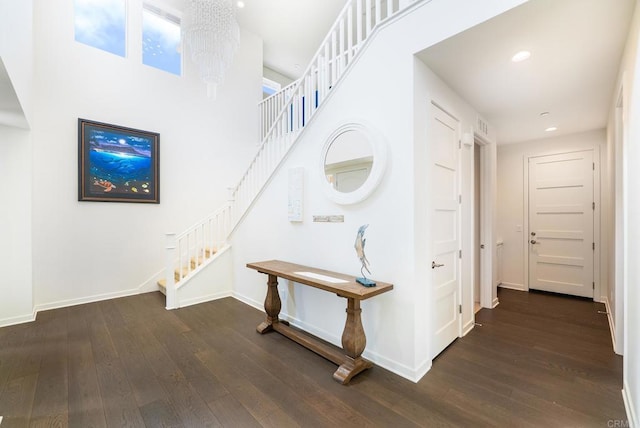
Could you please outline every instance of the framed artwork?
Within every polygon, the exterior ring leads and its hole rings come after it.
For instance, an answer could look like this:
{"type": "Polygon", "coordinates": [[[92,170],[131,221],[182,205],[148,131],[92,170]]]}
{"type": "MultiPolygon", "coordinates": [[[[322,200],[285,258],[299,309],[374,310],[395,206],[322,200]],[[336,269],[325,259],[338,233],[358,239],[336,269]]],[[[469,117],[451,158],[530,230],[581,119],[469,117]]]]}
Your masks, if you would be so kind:
{"type": "Polygon", "coordinates": [[[160,203],[159,160],[159,133],[150,132],[82,119],[78,118],[78,201],[85,201],[155,203],[160,203]]]}

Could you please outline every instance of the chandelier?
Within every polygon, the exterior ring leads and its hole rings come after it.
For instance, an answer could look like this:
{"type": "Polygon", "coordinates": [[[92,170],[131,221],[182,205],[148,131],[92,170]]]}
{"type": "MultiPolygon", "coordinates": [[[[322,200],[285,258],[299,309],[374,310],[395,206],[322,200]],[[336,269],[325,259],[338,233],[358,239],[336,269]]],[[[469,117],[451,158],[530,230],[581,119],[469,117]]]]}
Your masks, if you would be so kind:
{"type": "Polygon", "coordinates": [[[197,66],[200,77],[207,85],[208,96],[215,98],[216,86],[223,82],[225,73],[230,66],[235,52],[239,46],[240,36],[239,27],[235,18],[235,8],[230,0],[185,0],[186,6],[181,26],[183,39],[191,55],[193,63],[197,66]]]}

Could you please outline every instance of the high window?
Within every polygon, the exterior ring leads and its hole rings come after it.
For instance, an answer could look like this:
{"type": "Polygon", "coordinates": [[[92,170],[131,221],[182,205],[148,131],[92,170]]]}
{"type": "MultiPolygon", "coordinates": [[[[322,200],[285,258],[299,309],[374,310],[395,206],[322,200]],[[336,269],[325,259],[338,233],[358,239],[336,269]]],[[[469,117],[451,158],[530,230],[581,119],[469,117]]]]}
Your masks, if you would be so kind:
{"type": "Polygon", "coordinates": [[[142,40],[142,60],[144,64],[163,70],[176,75],[181,75],[180,32],[180,19],[152,5],[145,3],[143,9],[142,40]]]}
{"type": "Polygon", "coordinates": [[[272,95],[277,92],[281,90],[281,84],[265,77],[263,77],[263,86],[262,84],[263,92],[263,98],[266,98],[272,95]]]}
{"type": "MultiPolygon", "coordinates": [[[[75,30],[75,40],[88,45],[123,57],[127,56],[126,48],[127,42],[127,0],[74,0],[75,12],[74,24],[75,30]]],[[[182,64],[180,51],[181,41],[180,19],[176,16],[161,9],[152,4],[145,2],[142,11],[142,36],[141,40],[142,56],[142,63],[179,76],[182,72],[182,64]]]]}
{"type": "Polygon", "coordinates": [[[75,40],[82,43],[95,47],[120,56],[126,57],[126,5],[125,0],[75,0],[75,40]]]}

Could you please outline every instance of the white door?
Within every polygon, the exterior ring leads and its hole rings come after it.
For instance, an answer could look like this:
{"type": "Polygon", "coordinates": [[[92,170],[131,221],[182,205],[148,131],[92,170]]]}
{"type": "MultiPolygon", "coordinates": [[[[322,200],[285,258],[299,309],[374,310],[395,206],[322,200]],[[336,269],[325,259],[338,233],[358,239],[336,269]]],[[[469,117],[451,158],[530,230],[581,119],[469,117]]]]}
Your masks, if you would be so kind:
{"type": "Polygon", "coordinates": [[[594,220],[594,200],[593,185],[594,175],[593,150],[529,158],[529,288],[566,294],[593,298],[594,220]]]}
{"type": "Polygon", "coordinates": [[[432,344],[432,358],[437,355],[460,335],[460,261],[459,257],[460,243],[459,164],[459,122],[437,107],[433,105],[429,139],[430,182],[428,186],[432,205],[431,228],[433,260],[431,261],[434,308],[434,326],[432,344]]]}

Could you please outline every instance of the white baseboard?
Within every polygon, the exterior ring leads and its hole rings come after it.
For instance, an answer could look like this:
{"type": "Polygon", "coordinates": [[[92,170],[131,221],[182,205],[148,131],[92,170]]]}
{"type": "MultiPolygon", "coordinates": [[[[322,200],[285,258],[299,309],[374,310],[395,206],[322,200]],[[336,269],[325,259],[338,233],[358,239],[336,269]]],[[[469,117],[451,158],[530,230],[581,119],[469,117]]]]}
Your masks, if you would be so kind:
{"type": "Polygon", "coordinates": [[[264,312],[264,303],[256,301],[252,299],[233,291],[232,293],[232,297],[260,311],[264,312]]]}
{"type": "Polygon", "coordinates": [[[365,358],[379,366],[389,371],[413,382],[417,383],[431,367],[430,360],[427,368],[421,367],[412,368],[406,365],[390,359],[372,351],[365,350],[362,355],[365,358]]]}
{"type": "Polygon", "coordinates": [[[515,290],[522,291],[527,291],[527,289],[524,284],[511,283],[507,282],[502,282],[502,283],[498,285],[498,287],[515,290]]]}
{"type": "Polygon", "coordinates": [[[462,336],[465,336],[474,328],[475,324],[475,320],[473,319],[472,319],[463,326],[462,332],[462,336]]]}
{"type": "Polygon", "coordinates": [[[159,291],[160,289],[158,285],[158,281],[165,278],[165,270],[163,269],[158,272],[150,277],[148,279],[138,286],[138,290],[139,294],[147,293],[148,292],[159,291]]]}
{"type": "Polygon", "coordinates": [[[0,327],[6,327],[19,324],[35,321],[37,313],[34,309],[33,314],[24,315],[13,317],[0,319],[0,327]]]}
{"type": "Polygon", "coordinates": [[[624,403],[627,416],[629,423],[628,427],[632,428],[636,428],[640,426],[637,417],[634,406],[635,402],[633,400],[631,396],[630,389],[627,383],[624,382],[622,393],[624,403]]]}
{"type": "Polygon", "coordinates": [[[432,359],[427,358],[427,359],[417,366],[416,370],[414,370],[415,374],[413,378],[409,379],[415,383],[416,383],[422,379],[430,370],[432,366],[432,359]]]}
{"type": "MultiPolygon", "coordinates": [[[[404,364],[389,358],[370,350],[365,349],[362,356],[377,365],[413,382],[417,382],[428,372],[431,367],[431,360],[426,361],[416,368],[412,368],[404,364]]],[[[293,326],[335,345],[341,348],[341,337],[291,316],[281,311],[280,318],[288,322],[293,326]]],[[[240,301],[261,311],[264,311],[264,304],[234,291],[231,296],[240,301]]]]}
{"type": "Polygon", "coordinates": [[[493,299],[492,304],[492,309],[497,307],[499,304],[499,299],[496,297],[497,298],[493,299]]]}
{"type": "Polygon", "coordinates": [[[102,294],[87,296],[79,298],[56,301],[38,305],[34,307],[32,314],[9,318],[0,319],[0,327],[5,327],[18,324],[35,321],[37,316],[38,312],[43,311],[57,309],[89,303],[118,298],[131,296],[160,290],[157,286],[156,274],[137,288],[102,294]]]}
{"type": "Polygon", "coordinates": [[[198,304],[216,300],[232,296],[232,292],[228,291],[223,291],[225,292],[221,292],[195,298],[190,299],[180,300],[180,308],[182,308],[198,304]]]}
{"type": "Polygon", "coordinates": [[[40,311],[56,309],[101,301],[106,300],[136,295],[141,294],[137,288],[124,290],[96,295],[88,296],[80,298],[57,301],[39,305],[36,305],[34,312],[40,312],[40,311]]]}
{"type": "Polygon", "coordinates": [[[604,303],[607,314],[608,322],[610,329],[610,331],[613,347],[614,352],[619,355],[623,355],[622,350],[617,349],[616,337],[616,333],[615,331],[616,327],[614,322],[613,315],[608,298],[604,297],[601,302],[604,303]]]}

